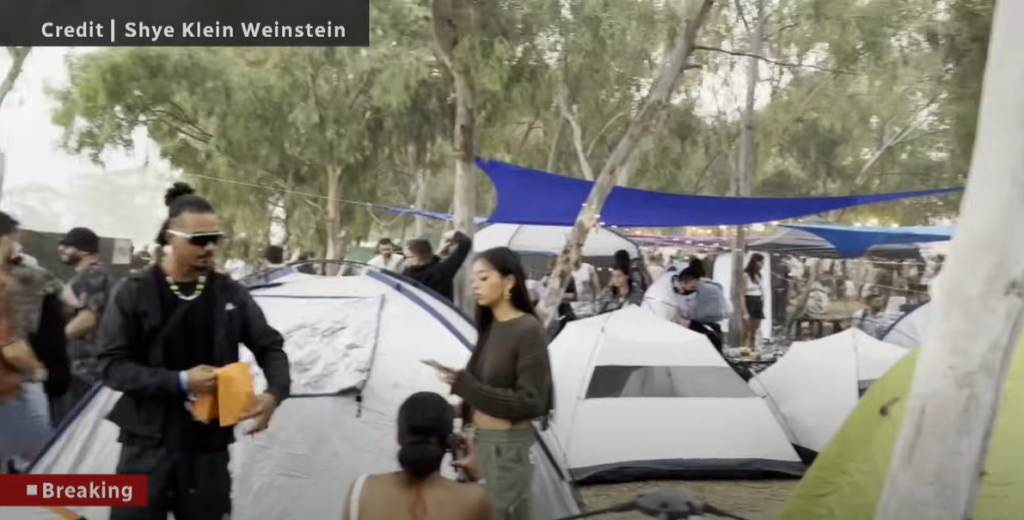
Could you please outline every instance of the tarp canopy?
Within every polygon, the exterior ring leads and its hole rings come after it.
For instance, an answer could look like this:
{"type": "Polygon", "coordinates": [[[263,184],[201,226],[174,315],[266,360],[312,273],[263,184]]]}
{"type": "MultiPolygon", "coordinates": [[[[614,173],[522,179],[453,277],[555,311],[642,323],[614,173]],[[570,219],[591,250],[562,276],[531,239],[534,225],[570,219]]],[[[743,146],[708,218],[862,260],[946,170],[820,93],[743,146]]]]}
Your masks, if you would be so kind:
{"type": "MultiPolygon", "coordinates": [[[[820,258],[848,258],[831,243],[817,235],[806,230],[782,227],[777,233],[751,242],[748,246],[750,250],[783,255],[795,255],[820,258]]],[[[920,248],[915,244],[890,244],[875,246],[855,257],[864,256],[895,259],[920,259],[920,248]]]]}
{"type": "MultiPolygon", "coordinates": [[[[796,198],[753,198],[682,195],[619,187],[615,186],[600,213],[602,224],[624,227],[660,227],[742,225],[784,220],[862,205],[925,196],[960,192],[962,188],[940,189],[886,194],[796,198]]],[[[487,221],[504,223],[572,226],[593,185],[590,181],[556,175],[501,162],[477,158],[477,165],[489,176],[497,191],[497,207],[487,221]]]]}
{"type": "Polygon", "coordinates": [[[804,231],[815,235],[827,241],[844,257],[853,258],[864,256],[871,248],[884,245],[913,244],[947,241],[951,239],[955,226],[876,227],[864,227],[823,224],[785,224],[783,227],[804,231]]]}

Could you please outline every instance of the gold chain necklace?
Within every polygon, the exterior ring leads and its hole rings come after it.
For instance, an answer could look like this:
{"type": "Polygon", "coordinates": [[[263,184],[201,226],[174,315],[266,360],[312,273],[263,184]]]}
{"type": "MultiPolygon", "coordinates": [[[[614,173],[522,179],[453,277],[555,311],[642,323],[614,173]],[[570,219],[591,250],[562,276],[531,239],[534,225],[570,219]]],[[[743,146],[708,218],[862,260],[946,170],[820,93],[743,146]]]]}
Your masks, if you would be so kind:
{"type": "Polygon", "coordinates": [[[202,293],[205,286],[206,276],[199,276],[197,280],[195,292],[190,295],[184,295],[180,290],[180,286],[170,276],[166,276],[166,280],[172,293],[180,299],[186,301],[192,301],[199,297],[202,293]]]}

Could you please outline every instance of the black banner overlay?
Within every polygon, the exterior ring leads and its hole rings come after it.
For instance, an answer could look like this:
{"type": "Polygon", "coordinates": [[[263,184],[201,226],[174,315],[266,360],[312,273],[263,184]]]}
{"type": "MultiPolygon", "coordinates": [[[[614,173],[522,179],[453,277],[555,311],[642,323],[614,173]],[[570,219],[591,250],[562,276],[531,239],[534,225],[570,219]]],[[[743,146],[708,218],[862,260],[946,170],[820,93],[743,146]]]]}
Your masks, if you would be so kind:
{"type": "Polygon", "coordinates": [[[0,44],[7,46],[96,46],[103,47],[126,46],[369,46],[369,0],[0,0],[0,44]]]}

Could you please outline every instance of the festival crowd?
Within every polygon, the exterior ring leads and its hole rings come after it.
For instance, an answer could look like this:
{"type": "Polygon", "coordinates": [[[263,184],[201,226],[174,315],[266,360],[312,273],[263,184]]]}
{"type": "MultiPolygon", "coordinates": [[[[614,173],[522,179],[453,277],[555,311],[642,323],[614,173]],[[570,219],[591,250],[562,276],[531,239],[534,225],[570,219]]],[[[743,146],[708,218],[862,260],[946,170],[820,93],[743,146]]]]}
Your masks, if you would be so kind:
{"type": "MultiPolygon", "coordinates": [[[[216,253],[226,236],[215,208],[185,183],[176,183],[166,194],[167,217],[156,238],[162,252],[152,264],[119,280],[100,259],[100,238],[88,228],[73,228],[59,242],[60,259],[76,273],[66,283],[38,264],[18,245],[19,223],[13,216],[0,212],[0,456],[4,472],[24,472],[68,411],[102,384],[122,394],[107,418],[120,428],[121,451],[116,473],[149,475],[147,506],[111,508],[111,520],[155,519],[222,520],[232,513],[228,447],[236,440],[234,428],[195,419],[191,409],[199,398],[217,392],[216,369],[239,361],[239,343],[250,349],[267,380],[267,390],[254,398],[246,433],[255,435],[270,427],[276,409],[290,396],[290,367],[281,333],[272,327],[245,285],[216,269],[216,253]]],[[[529,520],[531,513],[533,422],[545,425],[554,412],[552,377],[547,344],[568,322],[640,304],[700,333],[722,349],[720,322],[733,312],[721,287],[708,278],[700,262],[670,267],[654,278],[642,259],[617,251],[609,282],[603,285],[594,266],[577,259],[568,288],[548,328],[534,310],[548,290],[550,279],[529,280],[519,254],[500,246],[477,254],[471,266],[471,287],[477,306],[478,343],[465,367],[453,367],[427,362],[461,402],[454,407],[444,396],[428,392],[413,394],[400,408],[397,422],[399,472],[360,476],[349,491],[343,516],[347,520],[413,519],[418,520],[529,520]],[[442,459],[451,452],[462,477],[456,482],[441,476],[442,459]],[[461,419],[465,431],[455,432],[455,419],[461,419]],[[653,301],[672,303],[659,310],[653,301]]],[[[436,253],[428,239],[407,240],[403,256],[391,239],[381,239],[371,266],[400,273],[452,301],[455,279],[472,250],[472,238],[456,231],[447,233],[436,253]]],[[[755,254],[749,265],[742,312],[752,331],[763,317],[762,258],[755,254]]],[[[267,249],[267,266],[284,266],[282,248],[267,249]]]]}

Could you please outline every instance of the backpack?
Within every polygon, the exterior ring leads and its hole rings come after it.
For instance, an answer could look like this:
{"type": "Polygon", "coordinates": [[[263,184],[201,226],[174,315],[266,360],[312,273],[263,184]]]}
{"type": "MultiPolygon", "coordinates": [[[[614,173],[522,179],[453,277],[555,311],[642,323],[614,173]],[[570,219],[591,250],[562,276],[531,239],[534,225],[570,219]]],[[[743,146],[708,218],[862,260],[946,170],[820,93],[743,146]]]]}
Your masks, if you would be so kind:
{"type": "Polygon", "coordinates": [[[702,280],[703,284],[702,290],[698,291],[696,300],[693,311],[694,314],[693,319],[700,322],[707,323],[719,322],[725,319],[728,315],[724,293],[721,286],[717,283],[706,280],[702,280]]]}

